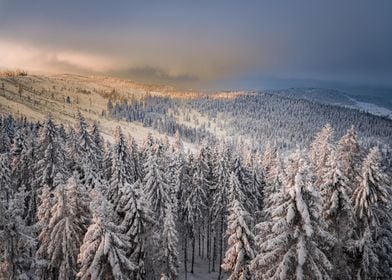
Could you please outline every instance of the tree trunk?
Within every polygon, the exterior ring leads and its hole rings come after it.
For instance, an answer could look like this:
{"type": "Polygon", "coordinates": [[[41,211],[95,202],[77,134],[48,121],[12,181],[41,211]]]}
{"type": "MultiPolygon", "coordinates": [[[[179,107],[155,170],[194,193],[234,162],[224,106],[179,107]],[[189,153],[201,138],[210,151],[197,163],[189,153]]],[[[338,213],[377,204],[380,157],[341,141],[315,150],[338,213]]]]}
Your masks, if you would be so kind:
{"type": "Polygon", "coordinates": [[[191,272],[193,275],[194,271],[194,265],[195,249],[195,236],[193,233],[192,244],[192,252],[191,267],[191,272]]]}
{"type": "Polygon", "coordinates": [[[186,231],[185,234],[184,249],[184,266],[185,280],[187,280],[187,260],[188,262],[187,255],[187,246],[188,240],[187,235],[188,235],[186,231]]]}
{"type": "Polygon", "coordinates": [[[201,230],[199,227],[198,236],[198,252],[200,258],[201,255],[201,230]]]}
{"type": "Polygon", "coordinates": [[[224,225],[224,221],[223,212],[221,215],[220,236],[219,237],[219,245],[220,247],[219,252],[220,256],[219,261],[219,271],[218,280],[220,280],[222,275],[222,269],[221,265],[223,260],[223,234],[224,228],[223,230],[224,225]]]}
{"type": "Polygon", "coordinates": [[[215,228],[215,236],[213,238],[213,248],[212,265],[212,272],[215,272],[215,267],[217,256],[217,236],[218,232],[215,228]]]}
{"type": "Polygon", "coordinates": [[[207,251],[208,267],[208,273],[212,272],[211,271],[211,255],[210,237],[211,239],[210,233],[211,229],[210,220],[210,215],[208,215],[207,233],[207,251]]]}
{"type": "Polygon", "coordinates": [[[205,241],[205,225],[203,224],[202,239],[201,244],[202,242],[201,255],[202,259],[204,259],[205,241]]]}

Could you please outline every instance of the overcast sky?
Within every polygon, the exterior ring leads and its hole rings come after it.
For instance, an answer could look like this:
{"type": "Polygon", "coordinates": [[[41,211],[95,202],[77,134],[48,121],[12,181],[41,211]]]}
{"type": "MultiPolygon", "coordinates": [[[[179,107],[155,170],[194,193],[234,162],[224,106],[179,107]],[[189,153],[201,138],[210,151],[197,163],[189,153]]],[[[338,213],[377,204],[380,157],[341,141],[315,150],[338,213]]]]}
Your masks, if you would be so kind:
{"type": "Polygon", "coordinates": [[[59,72],[114,75],[145,82],[157,82],[196,88],[258,88],[302,82],[317,83],[335,82],[362,85],[392,86],[392,0],[327,0],[215,1],[80,1],[0,0],[0,68],[22,68],[34,71],[55,73],[59,72]]]}

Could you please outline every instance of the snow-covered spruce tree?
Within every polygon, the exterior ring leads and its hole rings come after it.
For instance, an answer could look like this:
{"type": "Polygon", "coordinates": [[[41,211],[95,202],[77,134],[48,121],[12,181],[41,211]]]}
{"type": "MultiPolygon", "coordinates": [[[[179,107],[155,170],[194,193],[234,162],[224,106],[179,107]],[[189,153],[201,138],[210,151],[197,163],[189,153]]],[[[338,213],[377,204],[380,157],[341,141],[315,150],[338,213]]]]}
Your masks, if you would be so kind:
{"type": "Polygon", "coordinates": [[[162,270],[164,275],[165,275],[170,279],[178,279],[179,269],[179,258],[177,249],[178,245],[178,241],[177,232],[175,224],[175,216],[171,204],[167,204],[165,210],[163,226],[163,232],[162,243],[160,251],[160,261],[162,265],[162,270]]]}
{"type": "Polygon", "coordinates": [[[14,190],[12,186],[11,175],[10,157],[8,153],[2,153],[4,154],[0,154],[0,197],[5,204],[6,207],[11,198],[13,194],[14,190]]]}
{"type": "Polygon", "coordinates": [[[214,265],[218,251],[217,250],[219,245],[219,279],[222,274],[221,265],[223,258],[224,238],[225,226],[227,212],[228,198],[230,170],[230,150],[226,143],[220,147],[219,155],[216,160],[218,160],[214,170],[215,182],[215,187],[212,207],[213,215],[213,220],[214,230],[216,235],[213,250],[213,257],[212,270],[214,270],[214,265]]]}
{"type": "Polygon", "coordinates": [[[0,279],[29,279],[33,275],[31,270],[34,264],[34,259],[29,253],[35,246],[34,237],[34,229],[25,223],[24,216],[25,201],[27,194],[22,186],[17,190],[13,190],[11,183],[11,174],[8,157],[8,154],[1,154],[0,157],[0,241],[0,279]]]}
{"type": "Polygon", "coordinates": [[[356,273],[355,277],[363,279],[391,278],[392,274],[391,270],[392,262],[390,257],[392,253],[392,220],[390,208],[391,202],[390,190],[387,185],[388,179],[382,168],[380,151],[376,146],[369,151],[367,157],[363,160],[360,176],[360,181],[357,188],[354,191],[352,199],[357,220],[357,226],[356,231],[359,238],[357,242],[357,259],[355,265],[356,273]]]}
{"type": "Polygon", "coordinates": [[[122,233],[123,231],[127,239],[129,240],[131,247],[126,250],[130,260],[134,262],[136,266],[132,279],[140,280],[145,279],[145,243],[147,238],[151,237],[151,231],[152,226],[155,222],[153,219],[153,214],[144,198],[140,181],[136,181],[133,185],[125,189],[118,208],[125,215],[121,222],[122,233]]]}
{"type": "Polygon", "coordinates": [[[83,169],[86,177],[86,186],[92,187],[99,183],[97,182],[101,176],[101,171],[100,167],[102,159],[102,148],[97,146],[94,137],[90,131],[88,124],[83,116],[79,110],[78,115],[78,121],[76,125],[75,138],[76,142],[76,146],[78,150],[76,157],[76,164],[83,169]]]}
{"type": "Polygon", "coordinates": [[[252,189],[251,186],[251,176],[250,171],[247,170],[243,164],[241,158],[237,155],[234,160],[233,171],[234,172],[236,177],[239,182],[239,185],[241,189],[241,192],[245,195],[246,199],[245,200],[241,202],[243,207],[245,207],[245,208],[248,212],[253,210],[256,209],[258,203],[257,190],[258,189],[252,189]]]}
{"type": "MultiPolygon", "coordinates": [[[[207,197],[204,184],[204,179],[202,173],[198,170],[196,170],[193,176],[191,190],[186,202],[186,206],[188,215],[187,221],[188,220],[190,226],[190,230],[192,241],[192,260],[191,273],[194,273],[194,267],[195,247],[196,239],[198,235],[200,235],[205,218],[206,210],[206,205],[207,197]]],[[[199,242],[200,244],[200,237],[199,242]]]]}
{"type": "Polygon", "coordinates": [[[142,181],[142,167],[140,163],[140,159],[139,148],[136,141],[133,137],[129,135],[129,152],[132,163],[133,168],[134,166],[134,171],[131,173],[133,173],[135,182],[138,180],[142,181]]]}
{"type": "MultiPolygon", "coordinates": [[[[28,225],[32,225],[36,222],[37,194],[36,175],[33,167],[36,161],[35,153],[36,149],[36,144],[34,139],[23,128],[23,136],[19,136],[18,144],[14,144],[11,150],[14,156],[12,160],[11,169],[13,181],[13,188],[17,190],[24,188],[27,196],[26,199],[26,204],[25,210],[23,215],[28,225]]],[[[22,130],[18,130],[17,135],[22,134],[22,130]]]]}
{"type": "Polygon", "coordinates": [[[140,159],[139,157],[140,163],[140,164],[142,167],[141,172],[142,170],[142,178],[146,177],[145,176],[144,172],[145,170],[145,165],[148,160],[149,155],[153,152],[153,147],[156,143],[157,142],[154,138],[151,133],[148,133],[148,134],[145,140],[141,146],[140,155],[140,159]]]}
{"type": "Polygon", "coordinates": [[[274,166],[276,163],[277,152],[277,148],[273,146],[270,142],[268,142],[265,148],[263,155],[261,159],[261,166],[263,170],[264,176],[266,176],[267,177],[270,171],[274,166]]]}
{"type": "Polygon", "coordinates": [[[113,161],[113,147],[108,143],[107,142],[104,155],[103,168],[103,176],[105,180],[110,181],[112,173],[113,161]]]}
{"type": "Polygon", "coordinates": [[[45,123],[44,127],[41,131],[39,141],[37,147],[37,155],[38,161],[36,166],[37,176],[37,185],[41,187],[42,186],[46,185],[53,191],[57,185],[54,179],[57,174],[63,175],[65,177],[69,173],[66,167],[65,160],[65,156],[64,145],[59,138],[57,129],[50,114],[45,123]]]}
{"type": "Polygon", "coordinates": [[[359,160],[359,156],[360,148],[358,143],[357,133],[353,126],[352,128],[348,129],[346,134],[340,139],[337,147],[338,157],[341,162],[343,170],[343,174],[350,180],[348,181],[354,181],[357,174],[357,167],[359,160]]]}
{"type": "Polygon", "coordinates": [[[79,152],[80,149],[79,144],[77,140],[77,136],[75,131],[73,127],[70,127],[66,138],[65,150],[66,154],[66,163],[69,170],[75,170],[78,162],[79,152]]]}
{"type": "Polygon", "coordinates": [[[178,207],[178,201],[180,200],[181,194],[183,188],[183,184],[182,179],[184,175],[184,167],[185,161],[183,147],[182,143],[180,139],[176,139],[176,143],[167,151],[168,155],[166,157],[170,160],[167,172],[168,179],[170,183],[170,187],[171,191],[170,190],[171,199],[178,207]]]}
{"type": "Polygon", "coordinates": [[[255,153],[251,152],[249,152],[249,153],[246,160],[245,165],[248,170],[249,174],[249,188],[254,191],[257,201],[256,208],[252,210],[258,220],[261,215],[261,211],[263,207],[263,195],[266,183],[265,184],[265,180],[262,175],[261,168],[261,167],[256,159],[255,153]]]}
{"type": "Polygon", "coordinates": [[[97,279],[108,280],[127,280],[132,279],[133,271],[138,267],[128,258],[127,253],[131,245],[126,236],[122,231],[121,227],[114,225],[112,221],[115,214],[112,205],[107,201],[106,197],[99,193],[99,191],[94,190],[92,206],[93,218],[92,223],[85,234],[78,258],[80,269],[77,275],[81,280],[93,280],[97,279]]]}
{"type": "Polygon", "coordinates": [[[353,194],[354,209],[359,219],[365,219],[369,222],[374,218],[374,210],[377,210],[378,203],[385,203],[389,202],[389,197],[388,190],[386,186],[387,179],[386,174],[382,171],[380,150],[375,146],[369,152],[362,164],[360,183],[353,194]]]}
{"type": "Polygon", "coordinates": [[[95,120],[91,126],[90,133],[92,137],[94,144],[92,147],[96,148],[93,152],[95,155],[96,163],[99,170],[103,167],[104,153],[104,140],[102,136],[101,135],[99,127],[97,122],[95,120]]]}
{"type": "Polygon", "coordinates": [[[107,196],[110,202],[114,205],[118,205],[122,194],[125,188],[129,188],[131,184],[135,183],[136,176],[134,173],[135,169],[131,160],[129,152],[128,145],[120,127],[118,127],[116,135],[116,142],[113,148],[113,155],[112,166],[111,168],[112,172],[108,191],[107,196]]]}
{"type": "Polygon", "coordinates": [[[281,194],[281,189],[283,189],[288,185],[293,185],[296,174],[298,170],[298,163],[300,156],[300,151],[297,151],[288,158],[287,168],[284,171],[283,164],[281,158],[279,154],[277,154],[276,163],[271,169],[267,177],[265,177],[266,182],[263,193],[263,202],[262,215],[264,219],[267,219],[271,213],[269,211],[273,210],[273,206],[281,194]]]}
{"type": "Polygon", "coordinates": [[[13,140],[13,142],[11,146],[10,153],[12,159],[11,162],[11,169],[13,170],[16,165],[20,162],[21,155],[23,150],[27,148],[26,143],[25,137],[27,136],[22,129],[20,129],[16,131],[15,136],[13,140]]]}
{"type": "Polygon", "coordinates": [[[257,225],[259,231],[256,238],[260,250],[251,265],[251,269],[256,275],[256,279],[330,279],[330,272],[333,268],[325,253],[334,244],[334,238],[325,230],[326,226],[321,218],[321,213],[322,207],[319,195],[317,191],[309,182],[307,176],[308,168],[304,159],[299,158],[298,166],[298,170],[292,185],[287,185],[285,189],[281,188],[280,197],[276,199],[276,203],[270,211],[271,215],[270,219],[257,225]]]}
{"type": "Polygon", "coordinates": [[[154,212],[156,216],[156,221],[161,221],[163,217],[165,207],[169,203],[171,203],[170,192],[170,186],[167,177],[165,166],[166,163],[162,160],[163,157],[161,147],[159,144],[155,144],[150,150],[147,160],[144,165],[144,171],[145,175],[144,182],[144,189],[146,193],[146,197],[154,212]]]}
{"type": "Polygon", "coordinates": [[[41,193],[39,197],[40,203],[37,210],[37,215],[38,223],[40,230],[38,237],[39,243],[39,247],[36,254],[38,260],[45,260],[47,257],[47,249],[50,237],[50,233],[47,226],[49,223],[51,215],[51,210],[55,202],[51,191],[48,186],[44,186],[41,190],[41,193]]]}
{"type": "Polygon", "coordinates": [[[254,238],[253,233],[249,230],[249,225],[252,219],[249,213],[245,209],[241,201],[246,197],[242,192],[238,178],[233,172],[230,177],[230,188],[229,201],[230,201],[228,210],[229,214],[227,224],[228,248],[226,252],[225,257],[221,266],[226,271],[230,273],[229,280],[244,279],[242,280],[251,279],[251,276],[249,272],[249,263],[254,257],[254,238]]]}
{"type": "Polygon", "coordinates": [[[92,135],[90,134],[88,124],[83,116],[79,110],[78,115],[78,121],[76,125],[76,139],[78,144],[80,148],[79,153],[79,160],[83,160],[85,164],[89,164],[93,167],[96,167],[98,163],[96,158],[97,154],[95,153],[96,147],[94,139],[92,135]]]}
{"type": "Polygon", "coordinates": [[[192,189],[193,168],[192,164],[193,160],[193,154],[189,153],[187,159],[181,159],[181,165],[178,165],[177,175],[177,179],[179,184],[178,189],[178,203],[177,207],[179,224],[181,225],[179,228],[179,234],[181,238],[181,242],[183,246],[183,254],[182,254],[184,258],[183,262],[184,266],[185,279],[187,279],[188,267],[188,239],[191,234],[191,230],[192,228],[189,221],[189,210],[186,202],[190,193],[192,189]]]}
{"type": "MultiPolygon", "coordinates": [[[[54,195],[54,191],[48,185],[44,185],[40,191],[39,199],[39,203],[37,211],[37,225],[39,229],[38,238],[38,247],[36,253],[36,257],[38,261],[37,269],[36,274],[45,279],[55,276],[50,274],[57,272],[51,269],[50,264],[48,252],[48,248],[51,237],[51,232],[49,226],[50,221],[52,214],[52,209],[56,202],[56,196],[54,195]]],[[[58,186],[62,186],[66,183],[64,177],[61,173],[57,173],[53,180],[53,185],[57,187],[58,186]]]]}
{"type": "Polygon", "coordinates": [[[213,166],[211,158],[211,150],[207,141],[203,141],[199,150],[197,154],[196,159],[194,163],[194,172],[200,174],[199,178],[201,179],[199,184],[201,184],[203,188],[206,195],[204,213],[203,223],[200,228],[198,237],[199,241],[199,255],[204,259],[205,248],[204,248],[206,244],[206,254],[208,261],[208,269],[210,272],[211,258],[212,216],[212,211],[213,189],[213,166]]]}
{"type": "Polygon", "coordinates": [[[86,199],[85,194],[72,175],[68,180],[66,185],[60,185],[56,188],[55,195],[56,199],[51,211],[51,217],[48,225],[49,239],[47,249],[47,253],[49,264],[53,277],[60,279],[75,279],[77,271],[77,258],[81,244],[89,222],[87,198],[86,199]]]}
{"type": "Polygon", "coordinates": [[[1,127],[0,125],[0,153],[8,153],[11,147],[11,140],[4,127],[4,125],[3,123],[1,127]]]}
{"type": "Polygon", "coordinates": [[[323,128],[315,137],[315,138],[311,145],[310,158],[315,170],[316,175],[320,178],[323,176],[323,173],[328,156],[331,152],[333,136],[334,131],[331,125],[328,122],[323,128]]]}
{"type": "Polygon", "coordinates": [[[349,257],[345,246],[350,243],[350,238],[352,238],[352,234],[354,215],[350,199],[351,191],[348,179],[345,175],[342,163],[338,158],[337,151],[333,148],[328,156],[321,180],[320,190],[323,201],[323,217],[327,223],[329,232],[333,234],[336,237],[337,241],[333,249],[328,256],[329,256],[334,265],[334,278],[341,279],[350,279],[350,269],[348,262],[349,257]]]}

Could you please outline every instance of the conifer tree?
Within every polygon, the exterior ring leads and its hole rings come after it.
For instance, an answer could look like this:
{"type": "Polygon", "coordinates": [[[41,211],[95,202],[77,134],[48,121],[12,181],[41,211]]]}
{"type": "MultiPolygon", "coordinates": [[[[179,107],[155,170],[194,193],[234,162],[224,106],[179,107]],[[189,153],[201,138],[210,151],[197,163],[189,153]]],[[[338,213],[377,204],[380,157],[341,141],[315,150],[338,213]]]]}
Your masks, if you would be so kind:
{"type": "Polygon", "coordinates": [[[285,189],[280,189],[280,196],[276,199],[276,203],[270,211],[271,215],[270,219],[260,223],[257,227],[259,231],[256,240],[260,249],[259,253],[252,262],[251,267],[257,278],[264,279],[329,279],[332,266],[326,255],[324,250],[334,244],[334,238],[325,230],[326,226],[321,219],[321,201],[316,189],[309,185],[306,162],[300,158],[296,165],[297,173],[292,185],[287,185],[285,189]]]}
{"type": "Polygon", "coordinates": [[[261,161],[261,165],[263,169],[265,176],[268,176],[269,173],[276,163],[277,151],[276,147],[275,147],[269,142],[268,142],[265,148],[261,161]]]}
{"type": "Polygon", "coordinates": [[[33,225],[36,221],[37,197],[36,175],[33,167],[37,159],[35,155],[36,149],[36,142],[28,133],[27,129],[22,129],[17,131],[17,140],[14,144],[11,152],[13,156],[11,167],[11,171],[13,180],[13,188],[16,190],[25,189],[26,195],[26,202],[27,206],[25,207],[23,217],[25,218],[27,225],[33,225]]]}
{"type": "MultiPolygon", "coordinates": [[[[56,202],[57,197],[54,195],[54,191],[48,185],[44,185],[41,189],[41,193],[39,197],[40,202],[38,206],[37,213],[37,226],[39,227],[38,242],[38,248],[36,252],[36,257],[39,261],[37,268],[37,273],[40,277],[45,279],[49,277],[56,277],[57,271],[50,263],[50,256],[48,253],[49,244],[51,240],[51,231],[49,225],[52,215],[52,210],[57,201],[56,202]]],[[[53,181],[55,186],[61,186],[61,187],[65,184],[63,174],[57,173],[53,181]]]]}
{"type": "Polygon", "coordinates": [[[241,202],[243,206],[248,210],[246,211],[251,211],[252,209],[256,209],[258,200],[257,193],[257,189],[252,189],[251,186],[251,177],[250,173],[244,166],[239,156],[237,156],[234,160],[233,172],[234,172],[236,177],[239,182],[239,187],[241,188],[241,192],[245,195],[246,199],[245,199],[241,202]]]}
{"type": "Polygon", "coordinates": [[[245,209],[242,204],[242,202],[245,196],[242,192],[238,178],[233,172],[230,177],[230,185],[228,226],[227,230],[228,240],[228,247],[221,267],[230,274],[229,280],[240,279],[251,279],[251,275],[249,271],[249,263],[254,257],[254,238],[253,233],[249,230],[249,225],[252,219],[249,213],[245,209]]]}
{"type": "Polygon", "coordinates": [[[171,204],[167,204],[164,215],[163,230],[161,257],[162,268],[164,275],[170,279],[178,279],[179,269],[179,260],[177,248],[178,246],[178,241],[177,232],[175,224],[175,217],[172,208],[171,204]]]}
{"type": "Polygon", "coordinates": [[[9,163],[9,154],[0,154],[0,229],[0,278],[5,279],[24,279],[28,277],[34,264],[34,260],[28,252],[35,247],[35,241],[33,237],[34,229],[27,225],[24,219],[24,207],[27,194],[24,187],[20,187],[18,191],[12,188],[10,161],[9,163]]]}
{"type": "Polygon", "coordinates": [[[328,156],[323,173],[324,175],[321,181],[320,191],[323,199],[323,217],[327,223],[329,232],[333,234],[336,237],[337,241],[329,257],[333,261],[334,267],[334,277],[341,279],[345,279],[350,278],[350,268],[348,264],[348,259],[351,258],[347,255],[346,244],[349,243],[352,236],[353,223],[354,217],[350,199],[351,191],[348,179],[345,175],[342,163],[338,158],[337,152],[333,148],[328,156]]]}
{"type": "Polygon", "coordinates": [[[158,221],[163,218],[164,210],[167,204],[171,203],[170,192],[169,188],[170,188],[168,180],[166,176],[166,172],[164,168],[165,163],[162,160],[162,149],[159,144],[155,144],[151,150],[147,159],[144,166],[144,171],[145,175],[144,182],[144,189],[146,193],[146,197],[154,212],[156,216],[158,221]]]}
{"type": "Polygon", "coordinates": [[[333,134],[334,132],[332,127],[328,122],[323,128],[315,137],[314,141],[311,145],[310,157],[311,161],[314,166],[317,175],[320,179],[323,175],[323,173],[328,156],[330,154],[332,146],[333,134]]]}
{"type": "Polygon", "coordinates": [[[113,147],[108,143],[107,143],[104,156],[104,160],[103,165],[104,165],[103,169],[104,177],[105,180],[110,181],[112,175],[113,161],[113,147]]]}
{"type": "Polygon", "coordinates": [[[88,206],[80,185],[79,186],[73,176],[67,181],[67,185],[59,185],[55,190],[56,201],[51,210],[51,217],[48,224],[49,238],[47,250],[49,265],[54,271],[54,275],[60,279],[74,279],[77,272],[77,258],[82,241],[89,222],[88,211],[88,206]]]}
{"type": "Polygon", "coordinates": [[[104,140],[100,133],[100,130],[97,122],[93,122],[92,126],[91,127],[90,132],[94,144],[92,146],[94,149],[94,151],[96,162],[98,169],[101,169],[103,166],[104,154],[104,140]]]}
{"type": "Polygon", "coordinates": [[[267,209],[270,209],[274,201],[275,197],[278,193],[282,187],[283,183],[286,180],[282,164],[279,154],[276,154],[276,156],[271,164],[269,171],[265,176],[265,186],[263,190],[263,204],[264,214],[268,215],[268,211],[264,211],[267,209]]]}
{"type": "Polygon", "coordinates": [[[255,194],[256,200],[256,204],[255,207],[257,208],[252,210],[255,212],[255,217],[259,218],[263,207],[264,192],[266,184],[265,180],[263,177],[261,172],[261,168],[258,163],[255,156],[254,157],[254,153],[250,152],[247,157],[245,165],[249,173],[249,189],[255,194]]]}
{"type": "Polygon", "coordinates": [[[78,258],[80,269],[77,275],[81,280],[108,279],[128,280],[137,266],[127,257],[127,253],[131,245],[127,238],[120,227],[112,223],[114,212],[113,208],[103,195],[97,192],[94,196],[92,205],[93,217],[92,223],[89,227],[84,237],[78,258]]]}
{"type": "Polygon", "coordinates": [[[342,165],[344,176],[348,178],[350,181],[354,181],[357,174],[357,167],[360,149],[357,137],[357,133],[353,126],[352,128],[348,129],[347,132],[339,141],[337,149],[338,157],[342,165]]]}
{"type": "Polygon", "coordinates": [[[196,170],[193,176],[192,184],[192,188],[190,192],[186,202],[186,206],[188,215],[187,221],[189,222],[192,241],[192,260],[191,273],[195,272],[194,271],[194,267],[195,247],[196,237],[199,236],[199,245],[200,243],[200,235],[202,230],[202,226],[204,222],[204,215],[206,212],[206,204],[207,196],[204,187],[204,181],[202,173],[200,171],[196,170]]]}
{"type": "MultiPolygon", "coordinates": [[[[217,244],[219,247],[219,264],[221,264],[223,260],[224,237],[225,227],[225,222],[227,213],[228,195],[229,188],[230,160],[230,151],[228,145],[222,145],[219,155],[219,159],[215,167],[214,174],[215,174],[216,182],[215,190],[212,207],[213,215],[213,222],[215,229],[216,238],[214,243],[213,252],[213,264],[212,268],[214,269],[214,264],[216,259],[217,251],[217,244]]],[[[222,274],[222,268],[223,267],[219,266],[219,279],[222,274]]]]}
{"type": "Polygon", "coordinates": [[[64,148],[63,144],[59,138],[58,133],[56,126],[53,121],[51,115],[49,115],[44,127],[41,132],[37,151],[37,156],[38,160],[36,169],[39,177],[36,179],[38,180],[37,185],[41,186],[46,185],[53,191],[59,182],[55,182],[55,177],[58,174],[64,177],[69,173],[65,165],[64,148]]]}
{"type": "Polygon", "coordinates": [[[127,254],[132,261],[137,265],[132,279],[140,280],[145,279],[145,243],[147,238],[151,237],[150,230],[155,223],[153,219],[153,214],[144,198],[140,181],[136,181],[134,184],[125,190],[120,202],[119,209],[125,215],[121,223],[121,227],[126,237],[129,241],[131,246],[127,250],[127,254]]]}
{"type": "Polygon", "coordinates": [[[128,145],[120,127],[118,126],[116,136],[116,143],[113,148],[113,159],[111,168],[112,172],[110,182],[108,193],[108,198],[114,205],[118,205],[123,191],[128,188],[133,184],[136,177],[134,173],[135,169],[131,160],[128,148],[128,145]]]}
{"type": "Polygon", "coordinates": [[[375,279],[381,277],[392,277],[392,273],[388,267],[392,267],[392,262],[389,257],[392,251],[392,219],[390,211],[391,200],[389,187],[387,187],[388,179],[382,168],[381,161],[381,155],[378,147],[373,147],[369,152],[362,164],[360,181],[358,187],[354,190],[353,197],[354,210],[357,218],[357,227],[356,229],[359,239],[357,243],[358,252],[356,264],[356,277],[363,279],[375,279]]]}

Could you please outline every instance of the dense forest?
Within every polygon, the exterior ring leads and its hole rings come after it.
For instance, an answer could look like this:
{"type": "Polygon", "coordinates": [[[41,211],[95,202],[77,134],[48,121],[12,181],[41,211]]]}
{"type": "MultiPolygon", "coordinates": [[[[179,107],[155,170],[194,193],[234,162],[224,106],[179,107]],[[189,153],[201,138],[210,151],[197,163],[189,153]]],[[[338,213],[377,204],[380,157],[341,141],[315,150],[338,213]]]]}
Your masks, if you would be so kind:
{"type": "MultiPolygon", "coordinates": [[[[139,122],[147,127],[151,127],[158,131],[172,136],[178,133],[182,139],[192,143],[200,143],[203,139],[210,138],[214,138],[214,135],[208,132],[205,127],[190,127],[177,121],[176,115],[179,115],[179,109],[186,110],[185,101],[181,102],[179,100],[154,96],[147,96],[142,100],[136,100],[117,102],[113,105],[113,101],[109,100],[107,106],[107,111],[112,118],[117,119],[123,119],[129,122],[139,122]]],[[[190,115],[188,112],[186,119],[190,120],[190,115]]]]}
{"type": "Polygon", "coordinates": [[[188,275],[195,273],[195,257],[205,259],[207,272],[217,272],[220,279],[392,279],[392,236],[390,175],[384,159],[386,153],[377,146],[369,148],[362,145],[354,128],[348,129],[343,136],[336,137],[333,126],[324,123],[307,148],[294,149],[289,153],[268,142],[261,148],[246,149],[224,141],[204,141],[196,149],[185,149],[178,132],[175,141],[148,136],[142,144],[137,144],[131,135],[124,135],[119,126],[114,144],[104,142],[97,123],[88,123],[79,112],[77,126],[68,128],[55,123],[50,115],[44,123],[31,123],[24,118],[15,120],[12,116],[0,116],[0,279],[187,279],[188,275]]]}
{"type": "Polygon", "coordinates": [[[364,146],[369,147],[382,143],[392,145],[392,121],[385,117],[381,117],[357,110],[332,105],[322,104],[301,99],[291,98],[265,92],[257,92],[243,95],[233,99],[199,98],[190,101],[190,106],[196,110],[206,114],[210,119],[220,121],[219,114],[223,115],[226,120],[221,125],[234,133],[238,133],[252,139],[257,144],[269,142],[274,142],[276,147],[294,149],[298,146],[305,148],[309,146],[318,130],[328,122],[332,125],[338,137],[343,136],[350,127],[354,126],[362,137],[360,140],[364,146]]]}

